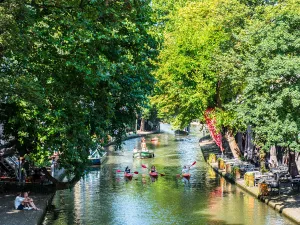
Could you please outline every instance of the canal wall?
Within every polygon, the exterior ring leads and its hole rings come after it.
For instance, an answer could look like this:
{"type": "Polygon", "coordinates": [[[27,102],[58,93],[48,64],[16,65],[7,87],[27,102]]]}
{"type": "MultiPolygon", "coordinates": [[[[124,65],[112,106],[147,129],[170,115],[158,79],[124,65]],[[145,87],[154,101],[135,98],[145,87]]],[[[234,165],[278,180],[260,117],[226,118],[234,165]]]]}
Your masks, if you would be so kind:
{"type": "Polygon", "coordinates": [[[240,188],[249,194],[255,197],[272,208],[291,220],[295,222],[296,224],[300,224],[300,191],[296,192],[292,192],[289,187],[283,186],[280,191],[280,194],[275,194],[271,193],[267,196],[260,196],[258,187],[254,186],[255,187],[250,187],[246,186],[244,179],[233,179],[233,177],[225,172],[225,170],[218,170],[218,163],[209,163],[208,160],[210,154],[212,153],[216,154],[220,154],[220,151],[218,147],[210,137],[206,136],[199,141],[200,148],[204,157],[205,161],[210,165],[215,172],[222,176],[227,180],[236,184],[240,188]]]}
{"type": "MultiPolygon", "coordinates": [[[[30,197],[33,198],[34,202],[37,207],[42,209],[38,211],[32,210],[15,210],[14,205],[14,201],[16,197],[15,193],[0,194],[0,212],[1,224],[6,225],[14,225],[18,224],[23,225],[39,225],[43,223],[47,210],[47,208],[51,205],[55,192],[46,194],[42,194],[37,192],[30,193],[30,197]]],[[[128,134],[124,140],[142,137],[160,132],[156,131],[150,132],[144,131],[146,132],[139,132],[135,134],[128,134]]],[[[64,177],[63,173],[63,169],[56,171],[55,175],[60,181],[64,177]]],[[[110,142],[107,146],[115,144],[115,142],[110,142]]]]}

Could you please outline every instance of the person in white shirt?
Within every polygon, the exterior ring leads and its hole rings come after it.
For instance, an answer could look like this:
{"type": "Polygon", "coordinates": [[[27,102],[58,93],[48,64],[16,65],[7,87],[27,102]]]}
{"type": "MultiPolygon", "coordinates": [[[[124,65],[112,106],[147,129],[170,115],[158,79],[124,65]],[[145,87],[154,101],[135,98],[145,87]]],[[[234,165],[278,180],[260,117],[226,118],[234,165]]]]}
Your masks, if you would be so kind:
{"type": "Polygon", "coordinates": [[[190,169],[190,166],[184,166],[182,170],[182,174],[188,174],[190,169]]]}
{"type": "Polygon", "coordinates": [[[16,197],[15,202],[14,200],[15,209],[19,210],[23,210],[25,206],[25,201],[24,203],[25,198],[21,197],[21,191],[16,197]]]}

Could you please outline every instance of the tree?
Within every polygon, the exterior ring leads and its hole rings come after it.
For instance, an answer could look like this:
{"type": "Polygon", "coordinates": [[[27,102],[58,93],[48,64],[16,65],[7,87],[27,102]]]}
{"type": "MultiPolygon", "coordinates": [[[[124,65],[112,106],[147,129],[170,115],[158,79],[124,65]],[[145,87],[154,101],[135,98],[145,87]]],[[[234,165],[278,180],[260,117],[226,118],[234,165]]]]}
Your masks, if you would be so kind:
{"type": "MultiPolygon", "coordinates": [[[[224,111],[224,104],[236,98],[240,90],[235,84],[230,76],[231,70],[224,70],[219,65],[220,61],[230,52],[236,42],[235,35],[242,29],[245,19],[249,12],[248,8],[243,4],[241,4],[237,1],[216,0],[212,1],[188,2],[185,6],[180,8],[170,16],[166,31],[164,37],[164,44],[161,52],[159,56],[158,68],[155,74],[158,81],[156,86],[157,90],[156,94],[153,98],[153,102],[158,105],[160,116],[167,119],[172,122],[174,126],[181,128],[187,126],[192,119],[199,118],[203,121],[206,109],[211,108],[215,108],[215,112],[224,111]]],[[[231,142],[235,142],[233,138],[233,131],[227,126],[228,131],[226,136],[231,142]]],[[[239,149],[235,143],[232,150],[236,157],[240,154],[239,149]]],[[[227,113],[227,115],[233,115],[233,113],[227,113]]]]}
{"type": "MultiPolygon", "coordinates": [[[[14,42],[7,43],[1,61],[1,76],[0,83],[7,87],[1,93],[1,120],[6,138],[14,137],[17,142],[16,148],[22,154],[27,151],[31,152],[37,160],[46,160],[50,153],[57,149],[61,152],[60,161],[61,166],[76,175],[80,175],[87,165],[89,150],[97,147],[100,143],[105,144],[108,134],[117,137],[119,145],[125,132],[126,125],[135,120],[135,115],[140,106],[144,104],[147,95],[151,92],[154,80],[150,73],[152,69],[151,59],[156,56],[156,42],[149,30],[153,23],[150,18],[151,12],[150,3],[146,1],[106,1],[102,0],[94,1],[81,1],[77,0],[69,1],[24,1],[0,3],[2,9],[9,11],[11,4],[15,4],[17,9],[13,19],[17,31],[14,35],[14,42]]],[[[0,36],[5,38],[3,32],[0,36]]]]}
{"type": "Polygon", "coordinates": [[[254,13],[253,18],[249,20],[245,29],[239,34],[240,44],[235,50],[242,58],[242,71],[244,71],[244,88],[239,98],[232,102],[229,107],[237,113],[238,119],[244,123],[253,127],[255,144],[264,151],[268,151],[272,145],[277,145],[295,151],[300,151],[299,146],[299,141],[300,121],[299,117],[300,105],[300,79],[299,81],[300,67],[299,47],[300,35],[299,26],[300,24],[299,1],[287,0],[274,5],[256,7],[254,13]]]}

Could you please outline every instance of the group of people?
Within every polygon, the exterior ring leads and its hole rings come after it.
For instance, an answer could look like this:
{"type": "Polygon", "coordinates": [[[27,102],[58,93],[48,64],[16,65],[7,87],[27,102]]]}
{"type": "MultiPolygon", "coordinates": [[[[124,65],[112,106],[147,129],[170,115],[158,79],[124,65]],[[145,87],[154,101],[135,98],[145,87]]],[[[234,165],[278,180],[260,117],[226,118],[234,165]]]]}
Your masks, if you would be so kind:
{"type": "Polygon", "coordinates": [[[14,203],[16,211],[17,210],[21,210],[25,209],[29,210],[33,209],[34,210],[40,210],[40,209],[36,207],[33,201],[33,199],[28,196],[29,192],[24,192],[22,198],[22,192],[19,192],[16,197],[14,203]]]}
{"type": "MultiPolygon", "coordinates": [[[[187,166],[185,165],[182,170],[182,174],[188,174],[190,170],[190,166],[187,166]]],[[[151,174],[153,172],[157,172],[156,167],[153,165],[152,165],[150,170],[151,174]]],[[[130,169],[127,165],[124,171],[126,173],[130,173],[131,170],[130,169]]]]}

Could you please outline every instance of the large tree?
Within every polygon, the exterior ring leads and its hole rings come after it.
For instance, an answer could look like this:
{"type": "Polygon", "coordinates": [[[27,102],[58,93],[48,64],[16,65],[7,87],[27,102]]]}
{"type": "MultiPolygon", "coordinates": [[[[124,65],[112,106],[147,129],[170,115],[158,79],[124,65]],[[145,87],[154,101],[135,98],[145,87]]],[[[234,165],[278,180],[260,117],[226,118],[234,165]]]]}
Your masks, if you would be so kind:
{"type": "Polygon", "coordinates": [[[274,5],[260,6],[256,7],[252,19],[248,21],[243,31],[239,34],[240,45],[235,47],[235,55],[239,55],[242,60],[241,69],[244,73],[244,87],[240,97],[230,104],[230,108],[235,111],[239,121],[242,121],[246,125],[251,125],[254,131],[254,138],[256,145],[265,151],[269,150],[271,146],[276,145],[292,150],[300,151],[299,145],[300,121],[299,115],[300,109],[300,59],[299,55],[300,49],[300,10],[300,1],[290,0],[286,0],[274,5]]]}
{"type": "MultiPolygon", "coordinates": [[[[236,43],[235,34],[239,32],[242,28],[249,11],[246,5],[242,4],[237,1],[215,0],[213,1],[188,1],[184,7],[179,7],[175,13],[169,15],[164,36],[164,44],[159,57],[159,62],[158,69],[155,74],[158,81],[157,86],[157,92],[153,99],[157,106],[162,117],[167,118],[177,127],[184,127],[193,119],[197,118],[204,119],[205,111],[209,108],[214,108],[216,112],[224,110],[224,105],[236,97],[240,89],[229,76],[232,71],[226,70],[219,66],[221,59],[227,55],[236,43]]],[[[226,136],[231,143],[234,143],[232,127],[226,126],[228,131],[226,136]]],[[[240,154],[238,147],[235,143],[231,147],[236,157],[240,154]]]]}
{"type": "Polygon", "coordinates": [[[154,80],[150,73],[152,66],[150,62],[156,55],[156,42],[149,30],[153,23],[150,18],[151,10],[150,1],[110,1],[104,0],[86,1],[82,0],[64,1],[11,1],[0,3],[1,10],[12,20],[13,28],[4,23],[0,25],[6,28],[1,34],[1,42],[3,50],[1,57],[1,73],[0,82],[2,86],[0,104],[1,122],[4,126],[4,134],[7,139],[14,137],[16,148],[20,153],[30,152],[38,159],[47,159],[48,155],[58,149],[61,153],[60,160],[61,166],[77,175],[81,173],[86,165],[89,149],[96,148],[101,140],[104,145],[107,135],[115,136],[119,140],[124,134],[126,125],[135,120],[136,114],[146,97],[151,91],[154,80]],[[13,35],[13,42],[7,41],[13,35]]]}

